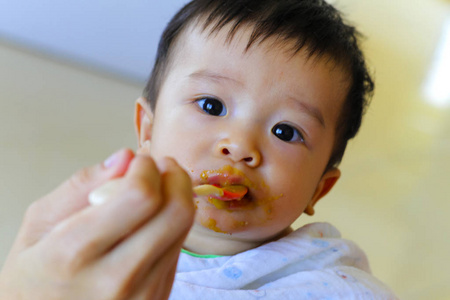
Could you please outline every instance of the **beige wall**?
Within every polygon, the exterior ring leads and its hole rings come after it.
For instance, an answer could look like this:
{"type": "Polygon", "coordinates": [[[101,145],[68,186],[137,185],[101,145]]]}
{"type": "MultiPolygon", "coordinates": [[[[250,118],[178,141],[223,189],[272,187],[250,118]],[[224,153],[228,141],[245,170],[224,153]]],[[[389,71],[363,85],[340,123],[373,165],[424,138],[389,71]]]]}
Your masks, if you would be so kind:
{"type": "Polygon", "coordinates": [[[81,70],[68,65],[60,64],[31,53],[20,50],[0,43],[0,238],[0,264],[2,263],[20,223],[24,210],[32,201],[48,192],[79,168],[99,162],[106,158],[109,154],[122,147],[136,147],[133,124],[133,116],[134,100],[141,95],[141,87],[81,70]]]}
{"type": "MultiPolygon", "coordinates": [[[[450,181],[450,109],[439,109],[426,104],[421,93],[421,88],[433,56],[434,49],[439,37],[441,25],[450,8],[441,0],[408,0],[341,0],[336,2],[362,29],[368,37],[365,46],[370,65],[374,68],[377,85],[376,95],[366,117],[360,134],[350,145],[342,166],[343,175],[335,190],[317,206],[317,214],[313,217],[301,217],[295,226],[312,221],[328,221],[336,225],[345,237],[356,241],[368,253],[374,273],[393,288],[402,299],[450,299],[450,238],[450,224],[446,213],[450,211],[450,198],[446,188],[450,181]]],[[[19,225],[23,212],[28,204],[51,189],[78,168],[100,161],[121,146],[135,147],[132,117],[134,99],[139,96],[142,87],[52,61],[31,53],[0,44],[0,264],[2,263],[19,225]]]]}
{"type": "Polygon", "coordinates": [[[429,70],[441,32],[441,27],[446,17],[450,17],[450,6],[443,1],[365,0],[337,1],[360,26],[368,39],[365,44],[366,52],[376,78],[376,93],[359,135],[351,144],[341,167],[343,175],[335,190],[318,205],[316,217],[310,218],[299,218],[298,224],[313,221],[329,221],[338,226],[344,236],[356,240],[369,256],[373,272],[392,287],[402,299],[450,299],[450,240],[450,223],[447,216],[450,209],[450,195],[447,189],[450,179],[450,108],[437,108],[427,104],[422,93],[423,83],[429,70]]]}

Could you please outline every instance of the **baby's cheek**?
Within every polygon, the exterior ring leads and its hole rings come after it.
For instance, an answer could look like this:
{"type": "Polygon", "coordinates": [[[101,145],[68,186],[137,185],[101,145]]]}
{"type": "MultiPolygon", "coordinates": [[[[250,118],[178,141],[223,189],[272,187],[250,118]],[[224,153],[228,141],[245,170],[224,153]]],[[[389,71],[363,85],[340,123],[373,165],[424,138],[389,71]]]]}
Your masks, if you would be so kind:
{"type": "Polygon", "coordinates": [[[277,197],[274,197],[272,202],[269,204],[264,206],[265,211],[268,221],[275,232],[277,232],[285,229],[288,227],[300,216],[304,209],[298,202],[289,197],[289,195],[282,194],[277,197]]]}

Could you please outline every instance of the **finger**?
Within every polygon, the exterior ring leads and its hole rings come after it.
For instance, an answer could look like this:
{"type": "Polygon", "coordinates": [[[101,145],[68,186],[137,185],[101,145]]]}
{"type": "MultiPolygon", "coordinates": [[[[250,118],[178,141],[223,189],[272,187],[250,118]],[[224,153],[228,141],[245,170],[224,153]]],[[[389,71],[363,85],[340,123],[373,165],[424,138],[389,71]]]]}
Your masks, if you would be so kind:
{"type": "Polygon", "coordinates": [[[131,289],[132,294],[131,300],[165,300],[169,298],[174,281],[178,260],[182,245],[183,244],[178,242],[172,246],[168,252],[145,272],[145,277],[137,283],[140,285],[135,289],[131,289]]]}
{"type": "MultiPolygon", "coordinates": [[[[138,181],[142,179],[147,179],[151,182],[154,181],[154,177],[159,175],[154,173],[159,169],[155,167],[156,165],[153,159],[149,155],[143,154],[138,154],[135,158],[133,162],[130,163],[129,169],[126,176],[129,182],[138,181]]],[[[111,195],[115,195],[119,186],[116,184],[117,180],[111,180],[106,183],[93,191],[89,194],[88,199],[91,205],[100,205],[112,198],[111,195]]],[[[145,183],[141,186],[145,189],[145,183]]],[[[159,187],[158,189],[158,196],[159,194],[159,187]]]]}
{"type": "Polygon", "coordinates": [[[177,265],[181,249],[188,232],[185,233],[181,239],[176,240],[174,244],[170,246],[166,252],[161,257],[146,268],[142,268],[139,277],[137,275],[134,283],[135,287],[130,290],[133,296],[131,300],[164,300],[169,298],[176,273],[177,265]]]}
{"type": "Polygon", "coordinates": [[[151,153],[150,147],[151,145],[150,140],[147,140],[143,143],[142,143],[141,147],[137,149],[136,153],[139,154],[143,154],[150,155],[151,153]]]}
{"type": "Polygon", "coordinates": [[[150,155],[144,154],[137,154],[134,160],[130,164],[127,173],[124,177],[132,181],[136,178],[141,178],[151,180],[152,175],[146,171],[150,168],[151,169],[157,168],[155,169],[164,174],[165,170],[160,168],[161,164],[162,163],[154,161],[150,155]]]}
{"type": "Polygon", "coordinates": [[[123,176],[127,170],[130,162],[134,156],[133,152],[128,149],[121,149],[104,162],[81,170],[73,175],[52,192],[46,196],[35,202],[29,207],[25,216],[23,228],[19,234],[20,240],[27,245],[31,245],[40,239],[54,227],[58,223],[84,208],[89,204],[87,200],[89,192],[111,179],[123,176]]]}
{"type": "MultiPolygon", "coordinates": [[[[174,282],[177,268],[177,265],[179,257],[180,252],[179,252],[177,257],[176,258],[176,264],[173,265],[169,270],[168,276],[166,277],[165,282],[169,283],[173,283],[169,286],[162,286],[162,289],[160,299],[169,299],[174,282]]],[[[150,299],[152,298],[147,298],[150,299]]]]}
{"type": "Polygon", "coordinates": [[[59,257],[60,263],[69,265],[69,269],[75,271],[109,250],[126,236],[135,230],[157,212],[161,204],[161,181],[159,172],[153,160],[149,157],[136,157],[131,164],[126,177],[116,180],[116,194],[110,196],[110,200],[100,206],[92,206],[75,214],[58,224],[50,234],[45,239],[47,244],[52,245],[52,249],[49,249],[50,254],[59,257]],[[60,254],[63,248],[68,248],[60,254]]]}
{"type": "Polygon", "coordinates": [[[177,242],[182,243],[189,230],[192,225],[195,211],[192,198],[191,182],[189,176],[177,165],[173,161],[169,160],[167,164],[167,172],[162,175],[163,205],[158,213],[131,236],[121,243],[112,251],[105,256],[102,263],[98,265],[99,270],[109,270],[109,272],[122,272],[124,277],[120,280],[123,284],[125,290],[141,271],[154,264],[171,246],[177,242]]]}

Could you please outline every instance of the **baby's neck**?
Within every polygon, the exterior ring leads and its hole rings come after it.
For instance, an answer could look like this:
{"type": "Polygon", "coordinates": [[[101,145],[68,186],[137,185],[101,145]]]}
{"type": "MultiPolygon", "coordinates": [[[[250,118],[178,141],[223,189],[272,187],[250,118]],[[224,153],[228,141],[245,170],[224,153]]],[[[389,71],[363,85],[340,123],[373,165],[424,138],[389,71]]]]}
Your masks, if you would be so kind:
{"type": "Polygon", "coordinates": [[[267,240],[261,241],[252,241],[240,239],[236,239],[231,235],[224,236],[224,234],[215,233],[210,230],[195,224],[194,225],[186,239],[183,247],[188,251],[203,255],[225,255],[223,256],[233,255],[255,248],[261,245],[278,239],[292,232],[291,227],[276,236],[267,240]]]}

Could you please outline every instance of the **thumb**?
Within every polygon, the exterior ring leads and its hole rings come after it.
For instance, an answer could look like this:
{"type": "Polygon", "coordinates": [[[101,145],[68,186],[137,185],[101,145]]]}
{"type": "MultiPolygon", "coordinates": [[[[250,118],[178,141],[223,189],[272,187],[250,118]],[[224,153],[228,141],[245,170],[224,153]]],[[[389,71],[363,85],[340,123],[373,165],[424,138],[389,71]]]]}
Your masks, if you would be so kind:
{"type": "Polygon", "coordinates": [[[112,155],[102,163],[81,169],[64,182],[52,192],[32,204],[28,209],[25,217],[20,239],[28,245],[33,244],[39,240],[57,224],[77,212],[88,206],[88,194],[94,189],[114,178],[122,177],[126,173],[129,164],[134,156],[133,152],[128,149],[122,149],[112,155]]]}

